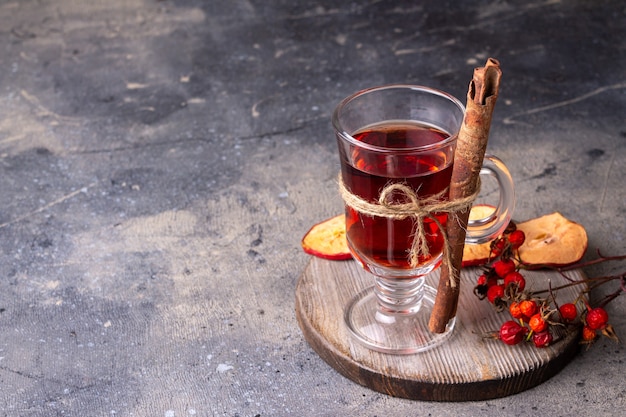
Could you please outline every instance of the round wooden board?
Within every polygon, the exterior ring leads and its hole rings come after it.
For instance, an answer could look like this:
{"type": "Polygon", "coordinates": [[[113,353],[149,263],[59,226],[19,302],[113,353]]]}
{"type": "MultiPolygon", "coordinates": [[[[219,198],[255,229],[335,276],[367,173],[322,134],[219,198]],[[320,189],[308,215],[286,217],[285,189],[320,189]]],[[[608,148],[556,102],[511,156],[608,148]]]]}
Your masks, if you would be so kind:
{"type": "MultiPolygon", "coordinates": [[[[474,268],[463,269],[461,276],[461,289],[456,326],[453,334],[444,344],[425,352],[412,355],[392,355],[375,352],[365,348],[352,338],[343,320],[343,308],[354,295],[372,284],[372,278],[353,261],[330,261],[313,257],[300,278],[296,290],[296,313],[299,324],[308,343],[333,368],[352,381],[388,395],[417,400],[442,401],[468,401],[498,398],[514,394],[538,385],[558,372],[574,357],[579,348],[577,332],[564,332],[558,336],[559,340],[547,348],[537,349],[530,343],[508,346],[496,340],[482,339],[482,335],[499,328],[509,317],[507,312],[498,313],[486,300],[480,300],[472,293],[476,278],[480,272],[474,268]]],[[[528,288],[538,290],[557,286],[567,281],[556,271],[529,271],[524,273],[528,288]]],[[[554,292],[559,304],[574,300],[579,290],[576,286],[554,292]]],[[[437,270],[425,278],[435,288],[439,277],[437,270]]],[[[569,278],[578,279],[585,278],[581,270],[567,272],[569,278]]]]}

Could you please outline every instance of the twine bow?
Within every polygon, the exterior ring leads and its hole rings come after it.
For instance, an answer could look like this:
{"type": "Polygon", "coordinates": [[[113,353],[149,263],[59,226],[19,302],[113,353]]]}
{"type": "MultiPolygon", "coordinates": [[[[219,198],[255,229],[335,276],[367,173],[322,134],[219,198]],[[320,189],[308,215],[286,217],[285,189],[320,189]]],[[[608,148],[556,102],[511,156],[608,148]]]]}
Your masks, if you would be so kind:
{"type": "Polygon", "coordinates": [[[474,194],[465,198],[448,201],[440,199],[447,193],[447,189],[436,195],[426,198],[419,198],[415,190],[403,183],[392,183],[385,186],[381,192],[377,203],[371,203],[352,193],[347,189],[340,173],[338,183],[340,192],[345,204],[361,214],[383,217],[396,220],[413,219],[413,239],[409,253],[409,265],[414,268],[419,265],[419,256],[429,256],[429,251],[423,219],[428,218],[434,222],[443,236],[444,242],[443,256],[449,269],[451,285],[456,286],[453,276],[455,271],[450,261],[450,246],[446,231],[440,221],[436,218],[435,214],[445,213],[453,217],[456,221],[456,213],[470,209],[478,194],[479,186],[474,194]],[[393,195],[403,196],[406,202],[394,202],[393,195]]]}

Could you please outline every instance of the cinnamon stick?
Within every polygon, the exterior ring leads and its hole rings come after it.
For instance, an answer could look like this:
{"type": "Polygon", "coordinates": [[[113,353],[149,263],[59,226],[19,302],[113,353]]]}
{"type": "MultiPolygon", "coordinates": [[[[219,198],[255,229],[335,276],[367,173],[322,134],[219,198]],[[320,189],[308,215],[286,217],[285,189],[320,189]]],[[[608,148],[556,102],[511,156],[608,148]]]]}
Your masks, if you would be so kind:
{"type": "MultiPolygon", "coordinates": [[[[464,119],[458,135],[449,195],[450,200],[463,198],[474,194],[477,190],[479,175],[487,145],[492,116],[498,94],[501,76],[499,61],[489,57],[484,67],[475,68],[472,81],[470,82],[464,119]]],[[[469,215],[469,210],[456,213],[457,219],[450,218],[447,224],[447,231],[449,243],[450,257],[444,258],[434,307],[429,320],[429,328],[432,333],[443,333],[450,320],[456,316],[456,312],[460,288],[460,272],[465,238],[469,215]],[[449,259],[452,269],[444,263],[449,259]],[[450,269],[454,274],[450,277],[450,269]]]]}

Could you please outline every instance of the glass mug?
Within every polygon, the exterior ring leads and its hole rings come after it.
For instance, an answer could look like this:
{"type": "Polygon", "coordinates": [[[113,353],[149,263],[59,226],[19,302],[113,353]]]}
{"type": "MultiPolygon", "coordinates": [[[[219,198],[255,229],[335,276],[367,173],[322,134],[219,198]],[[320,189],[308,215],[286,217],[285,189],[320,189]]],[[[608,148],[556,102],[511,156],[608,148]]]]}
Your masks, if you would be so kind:
{"type": "MultiPolygon", "coordinates": [[[[441,264],[444,247],[443,231],[450,216],[445,212],[435,212],[423,218],[421,237],[428,249],[415,254],[416,222],[414,217],[399,218],[377,211],[382,203],[402,205],[417,200],[434,204],[447,202],[458,133],[462,125],[465,109],[461,102],[449,94],[426,87],[410,85],[388,85],[359,91],[343,100],[333,112],[332,122],[338,144],[341,168],[340,189],[345,202],[347,239],[352,254],[365,270],[374,275],[374,285],[354,297],[345,310],[344,318],[352,335],[370,349],[386,353],[407,354],[427,350],[443,342],[452,332],[456,320],[451,320],[444,334],[429,333],[428,322],[436,294],[435,289],[424,284],[424,276],[437,268],[441,264]],[[387,201],[380,201],[383,190],[387,201]]],[[[486,155],[480,174],[496,177],[500,193],[497,208],[487,218],[471,221],[468,226],[466,243],[482,243],[499,236],[509,223],[514,205],[514,191],[512,178],[505,165],[495,157],[486,155]]]]}

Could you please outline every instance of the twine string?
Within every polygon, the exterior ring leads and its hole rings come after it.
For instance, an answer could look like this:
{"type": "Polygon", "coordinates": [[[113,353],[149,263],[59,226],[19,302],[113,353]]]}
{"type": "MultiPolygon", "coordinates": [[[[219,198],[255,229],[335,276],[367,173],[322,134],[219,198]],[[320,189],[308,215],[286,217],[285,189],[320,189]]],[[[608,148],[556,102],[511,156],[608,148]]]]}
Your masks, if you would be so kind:
{"type": "Polygon", "coordinates": [[[412,242],[408,255],[409,265],[413,268],[419,266],[419,256],[426,257],[430,254],[423,220],[428,219],[434,222],[443,237],[444,243],[443,253],[449,272],[451,287],[457,286],[454,280],[455,270],[450,260],[450,245],[446,231],[440,221],[436,218],[435,214],[447,213],[449,222],[451,216],[453,221],[458,221],[457,213],[469,210],[478,195],[480,187],[478,186],[475,193],[464,198],[452,200],[442,200],[443,196],[448,192],[447,188],[442,192],[427,198],[419,198],[415,190],[403,183],[390,183],[383,188],[376,203],[370,202],[350,192],[344,184],[341,174],[339,174],[338,183],[340,193],[346,205],[361,214],[382,217],[394,220],[403,220],[410,217],[413,221],[412,242]],[[404,197],[404,202],[398,202],[393,200],[394,195],[404,197]]]}

